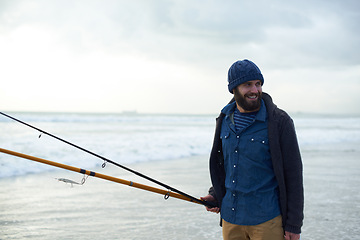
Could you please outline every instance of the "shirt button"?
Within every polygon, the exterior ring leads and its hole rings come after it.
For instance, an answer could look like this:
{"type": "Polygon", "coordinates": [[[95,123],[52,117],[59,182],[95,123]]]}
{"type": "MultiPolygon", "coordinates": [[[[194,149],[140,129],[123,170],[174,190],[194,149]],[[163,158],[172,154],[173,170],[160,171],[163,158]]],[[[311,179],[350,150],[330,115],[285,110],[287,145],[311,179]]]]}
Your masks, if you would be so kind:
{"type": "Polygon", "coordinates": [[[235,150],[235,154],[236,153],[239,151],[235,150]]]}
{"type": "Polygon", "coordinates": [[[234,198],[236,195],[234,192],[233,194],[234,198]]]}
{"type": "Polygon", "coordinates": [[[238,139],[240,136],[237,136],[238,139]]]}
{"type": "Polygon", "coordinates": [[[233,209],[232,207],[232,211],[235,211],[234,207],[233,209]]]}
{"type": "Polygon", "coordinates": [[[236,166],[236,164],[234,164],[234,169],[236,166]]]}
{"type": "Polygon", "coordinates": [[[254,139],[251,139],[251,141],[254,141],[254,139]]]}
{"type": "Polygon", "coordinates": [[[235,180],[231,181],[234,183],[235,183],[235,180]]]}
{"type": "Polygon", "coordinates": [[[263,144],[265,144],[265,141],[262,141],[263,144]]]}

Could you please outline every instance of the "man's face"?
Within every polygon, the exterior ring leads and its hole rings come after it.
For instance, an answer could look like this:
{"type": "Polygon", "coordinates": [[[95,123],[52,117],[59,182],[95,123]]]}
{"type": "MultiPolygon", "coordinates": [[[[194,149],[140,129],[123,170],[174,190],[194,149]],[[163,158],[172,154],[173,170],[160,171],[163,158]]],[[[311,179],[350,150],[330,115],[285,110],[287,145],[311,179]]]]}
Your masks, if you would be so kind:
{"type": "Polygon", "coordinates": [[[237,106],[240,112],[249,112],[258,111],[260,108],[261,104],[262,90],[261,81],[259,80],[252,80],[239,85],[233,90],[234,95],[237,106]]]}

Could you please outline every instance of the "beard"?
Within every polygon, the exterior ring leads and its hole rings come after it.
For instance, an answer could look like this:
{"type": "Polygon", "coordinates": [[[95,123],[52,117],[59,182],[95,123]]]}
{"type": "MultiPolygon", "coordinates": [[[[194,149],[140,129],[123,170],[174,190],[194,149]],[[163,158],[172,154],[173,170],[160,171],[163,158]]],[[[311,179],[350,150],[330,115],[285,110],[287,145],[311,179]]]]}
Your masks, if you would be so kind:
{"type": "Polygon", "coordinates": [[[261,105],[262,94],[263,93],[259,92],[256,94],[258,98],[257,97],[257,101],[251,101],[247,99],[247,96],[253,95],[255,94],[245,94],[244,96],[237,90],[239,89],[235,89],[234,96],[236,103],[242,108],[246,111],[249,112],[255,111],[259,110],[259,109],[261,105]]]}

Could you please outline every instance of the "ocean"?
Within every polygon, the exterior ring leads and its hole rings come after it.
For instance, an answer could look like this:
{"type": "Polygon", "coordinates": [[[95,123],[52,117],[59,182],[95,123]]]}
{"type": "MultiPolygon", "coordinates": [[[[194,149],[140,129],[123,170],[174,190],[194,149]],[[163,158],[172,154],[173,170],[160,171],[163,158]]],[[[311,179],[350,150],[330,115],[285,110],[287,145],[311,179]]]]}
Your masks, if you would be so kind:
{"type": "MultiPolygon", "coordinates": [[[[29,113],[13,113],[17,118],[40,129],[116,162],[123,164],[152,161],[177,159],[191,156],[206,154],[210,151],[214,121],[214,116],[173,115],[139,114],[99,114],[29,113]]],[[[104,164],[101,160],[47,135],[0,115],[0,128],[2,133],[0,138],[3,148],[26,153],[40,157],[47,157],[65,164],[76,165],[86,168],[92,168],[104,164]]],[[[9,162],[5,156],[0,156],[0,177],[8,177],[51,170],[51,167],[41,166],[18,159],[9,162]]]]}
{"type": "MultiPolygon", "coordinates": [[[[221,229],[218,225],[220,216],[205,211],[202,206],[180,200],[170,199],[166,201],[160,196],[102,180],[89,178],[84,185],[74,186],[56,181],[56,178],[64,177],[80,182],[82,178],[81,174],[73,173],[53,167],[0,153],[0,239],[90,239],[94,238],[111,239],[221,239],[221,229]]],[[[208,170],[208,158],[213,138],[216,115],[180,115],[125,113],[121,114],[59,113],[32,113],[14,112],[10,115],[54,135],[113,161],[141,172],[149,176],[197,197],[206,195],[210,182],[208,170]]],[[[336,116],[298,113],[291,115],[294,120],[303,159],[304,171],[305,205],[305,216],[302,239],[357,239],[360,232],[360,160],[360,116],[336,116]]],[[[82,151],[40,132],[0,115],[0,147],[57,162],[151,185],[154,185],[108,163],[102,168],[103,160],[82,151]]]]}

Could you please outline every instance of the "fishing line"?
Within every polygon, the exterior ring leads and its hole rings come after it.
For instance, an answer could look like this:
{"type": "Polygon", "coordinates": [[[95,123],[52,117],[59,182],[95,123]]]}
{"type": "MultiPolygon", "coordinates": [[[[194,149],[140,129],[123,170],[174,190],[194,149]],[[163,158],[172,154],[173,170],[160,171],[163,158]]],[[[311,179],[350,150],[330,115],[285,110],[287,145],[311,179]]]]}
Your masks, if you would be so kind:
{"type": "Polygon", "coordinates": [[[210,207],[215,207],[215,205],[211,202],[200,200],[179,190],[161,182],[143,174],[127,167],[111,160],[95,153],[79,146],[72,143],[54,135],[20,120],[4,113],[0,112],[2,115],[15,121],[27,126],[40,132],[39,138],[43,134],[47,135],[58,140],[74,147],[85,152],[103,160],[104,162],[102,166],[105,166],[106,162],[110,163],[114,165],[130,172],[136,175],[148,180],[165,188],[171,191],[175,192],[188,198],[200,204],[210,207]]]}

